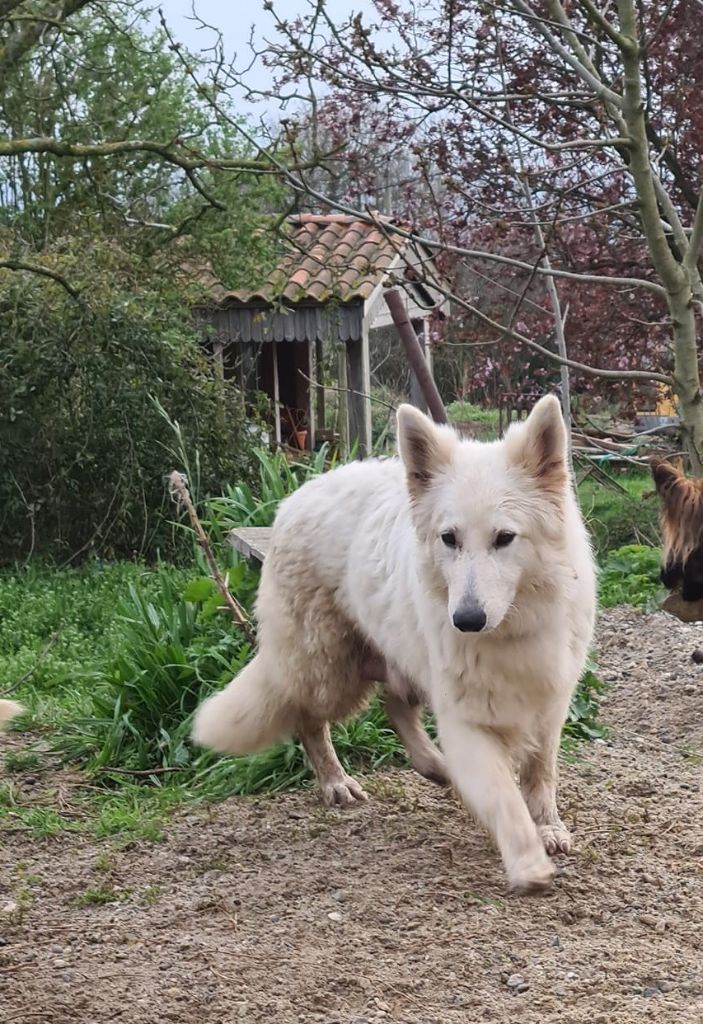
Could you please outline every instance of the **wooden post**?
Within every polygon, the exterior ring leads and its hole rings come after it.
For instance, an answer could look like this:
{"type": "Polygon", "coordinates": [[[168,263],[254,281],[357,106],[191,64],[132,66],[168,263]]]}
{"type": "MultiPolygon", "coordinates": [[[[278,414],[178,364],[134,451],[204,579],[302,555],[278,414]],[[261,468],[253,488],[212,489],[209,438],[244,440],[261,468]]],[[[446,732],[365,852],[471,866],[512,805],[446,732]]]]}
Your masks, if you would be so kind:
{"type": "Polygon", "coordinates": [[[245,396],[245,401],[256,389],[256,354],[254,342],[240,342],[242,374],[242,386],[245,396]]]}
{"type": "Polygon", "coordinates": [[[348,385],[349,433],[351,445],[357,444],[357,456],[363,459],[371,452],[371,425],[369,392],[370,392],[370,375],[368,345],[368,336],[364,333],[359,341],[347,341],[346,346],[348,369],[348,385]]]}
{"type": "Polygon", "coordinates": [[[326,426],[325,399],[324,380],[324,350],[322,340],[318,338],[315,342],[315,378],[317,386],[316,389],[316,412],[317,424],[320,429],[324,430],[326,426]]]}
{"type": "Polygon", "coordinates": [[[223,352],[224,346],[222,340],[218,338],[213,343],[213,357],[219,375],[222,380],[224,380],[224,357],[223,352]]]}
{"type": "Polygon", "coordinates": [[[307,348],[308,362],[307,375],[307,385],[308,427],[308,445],[310,451],[314,451],[316,440],[315,403],[313,395],[314,386],[311,382],[315,379],[315,343],[310,339],[307,348]]]}
{"type": "MultiPolygon", "coordinates": [[[[411,366],[410,393],[410,399],[411,403],[425,413],[429,410],[422,387],[415,371],[411,366]]],[[[411,321],[413,328],[415,332],[426,363],[427,363],[427,352],[425,328],[425,319],[419,319],[411,321]]]]}
{"type": "Polygon", "coordinates": [[[273,375],[274,405],[274,416],[275,438],[276,444],[279,448],[282,442],[280,406],[280,392],[278,368],[278,342],[272,339],[271,344],[273,346],[272,353],[273,375]]]}
{"type": "Polygon", "coordinates": [[[396,287],[385,291],[384,296],[399,336],[403,344],[408,361],[417,378],[433,420],[439,423],[447,423],[447,415],[435,382],[427,363],[417,335],[409,319],[400,291],[396,287]]]}
{"type": "Polygon", "coordinates": [[[338,345],[338,382],[339,386],[338,397],[338,429],[340,454],[343,458],[347,456],[349,451],[349,418],[348,411],[347,356],[344,343],[338,345]]]}

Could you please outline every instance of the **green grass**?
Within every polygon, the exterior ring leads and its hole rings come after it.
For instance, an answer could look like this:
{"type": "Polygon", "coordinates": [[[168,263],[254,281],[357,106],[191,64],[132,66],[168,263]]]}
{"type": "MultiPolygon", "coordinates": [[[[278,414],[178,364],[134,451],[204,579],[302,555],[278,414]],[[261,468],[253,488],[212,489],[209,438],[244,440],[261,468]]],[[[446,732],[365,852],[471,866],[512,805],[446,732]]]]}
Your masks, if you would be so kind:
{"type": "Polygon", "coordinates": [[[125,898],[125,894],[117,891],[109,886],[97,886],[99,887],[88,888],[76,898],[76,904],[80,906],[105,904],[109,903],[113,903],[125,898]]]}
{"type": "MultiPolygon", "coordinates": [[[[116,651],[123,642],[121,623],[116,619],[115,609],[131,585],[137,586],[146,599],[158,589],[159,581],[153,570],[142,564],[127,562],[109,563],[92,561],[79,568],[56,569],[37,561],[24,568],[3,571],[0,577],[0,694],[4,695],[18,680],[27,677],[19,695],[29,711],[22,723],[36,731],[53,730],[67,708],[72,714],[77,706],[89,707],[85,669],[116,651]]],[[[172,578],[185,584],[192,574],[174,567],[168,567],[172,578]]]]}
{"type": "Polygon", "coordinates": [[[607,471],[613,482],[608,487],[591,477],[582,482],[578,489],[580,503],[592,537],[595,550],[600,561],[605,559],[609,551],[633,544],[657,547],[659,540],[659,508],[651,476],[640,471],[615,474],[607,471]]]}
{"type": "Polygon", "coordinates": [[[469,421],[486,424],[497,429],[499,422],[499,413],[497,409],[489,408],[485,408],[466,401],[457,400],[449,404],[446,408],[448,417],[451,422],[456,422],[469,421]]]}

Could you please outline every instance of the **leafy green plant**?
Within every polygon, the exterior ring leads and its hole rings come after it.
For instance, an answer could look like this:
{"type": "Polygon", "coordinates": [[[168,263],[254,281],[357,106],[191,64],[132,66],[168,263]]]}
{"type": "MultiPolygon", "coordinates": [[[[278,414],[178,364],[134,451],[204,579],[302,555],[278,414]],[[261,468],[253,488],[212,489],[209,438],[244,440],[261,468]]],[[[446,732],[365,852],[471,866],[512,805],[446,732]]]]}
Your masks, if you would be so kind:
{"type": "Polygon", "coordinates": [[[566,722],[562,731],[562,746],[568,753],[579,742],[602,738],[607,734],[607,728],[598,720],[599,700],[605,691],[607,685],[596,675],[596,663],[591,655],[571,702],[566,722]]]}
{"type": "Polygon", "coordinates": [[[266,450],[258,450],[254,453],[258,466],[258,472],[252,485],[242,482],[227,487],[223,496],[210,499],[207,525],[219,534],[236,526],[271,526],[280,502],[312,477],[334,467],[336,460],[329,457],[329,449],[325,443],[308,462],[302,460],[291,463],[282,452],[270,452],[266,450]]]}
{"type": "Polygon", "coordinates": [[[22,773],[32,771],[40,767],[41,763],[41,759],[37,753],[33,751],[28,750],[26,751],[12,751],[7,753],[4,758],[5,770],[9,773],[22,773]]]}
{"type": "MultiPolygon", "coordinates": [[[[56,702],[63,708],[84,701],[81,687],[86,667],[104,659],[122,643],[121,624],[114,612],[131,584],[149,599],[159,587],[159,575],[141,563],[131,562],[108,563],[93,560],[77,568],[58,569],[34,559],[28,566],[0,573],[0,691],[24,681],[18,695],[30,712],[21,720],[36,729],[51,727],[58,711],[56,702]]],[[[184,586],[192,574],[173,566],[162,566],[162,572],[168,572],[176,586],[184,586]]]]}
{"type": "MultiPolygon", "coordinates": [[[[191,715],[206,692],[230,679],[244,663],[250,651],[240,635],[222,615],[208,580],[203,588],[192,582],[183,590],[166,570],[158,569],[159,589],[148,599],[133,585],[118,614],[122,629],[122,646],[104,663],[88,673],[94,693],[91,714],[67,725],[67,733],[59,742],[60,749],[70,757],[83,761],[92,772],[137,772],[158,779],[163,774],[186,769],[194,758],[188,742],[191,715]]],[[[238,571],[243,579],[247,569],[242,565],[238,571]]]]}
{"type": "Polygon", "coordinates": [[[599,588],[600,605],[605,608],[626,604],[643,607],[653,607],[664,593],[660,580],[661,555],[659,549],[647,546],[634,544],[622,547],[610,552],[606,559],[600,575],[599,588]]]}

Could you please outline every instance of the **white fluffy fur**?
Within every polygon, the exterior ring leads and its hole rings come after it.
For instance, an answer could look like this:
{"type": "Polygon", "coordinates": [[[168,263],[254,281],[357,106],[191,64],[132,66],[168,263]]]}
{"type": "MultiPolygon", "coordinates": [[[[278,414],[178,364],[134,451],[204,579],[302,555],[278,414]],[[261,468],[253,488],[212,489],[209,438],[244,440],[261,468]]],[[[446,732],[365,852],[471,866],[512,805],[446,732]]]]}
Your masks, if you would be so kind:
{"type": "MultiPolygon", "coordinates": [[[[459,439],[450,428],[436,426],[409,405],[398,410],[398,435],[401,460],[367,461],[344,466],[306,484],[281,505],[261,580],[258,602],[260,649],[252,663],[223,691],[206,701],[196,716],[194,736],[198,743],[224,752],[239,753],[260,749],[287,735],[300,735],[355,712],[370,690],[362,665],[370,650],[412,688],[423,694],[435,714],[447,772],[468,807],[494,835],[513,888],[528,890],[548,886],[554,871],[546,852],[569,851],[569,837],[558,816],[555,797],[556,761],[560,732],[591,641],[595,606],[595,573],[589,544],[566,468],[565,433],[557,400],[541,399],[526,422],[512,426],[504,440],[486,444],[459,439]],[[453,626],[453,614],[468,603],[485,611],[486,625],[482,632],[464,633],[453,626]],[[500,530],[516,534],[504,548],[494,546],[500,530]],[[450,549],[440,537],[453,530],[459,543],[450,549]],[[521,789],[515,781],[514,765],[521,767],[521,789]]],[[[348,802],[360,795],[326,747],[327,765],[348,802]]],[[[316,765],[324,793],[324,769],[316,765]]]]}
{"type": "Polygon", "coordinates": [[[16,702],[9,700],[0,700],[0,729],[23,710],[22,706],[16,702]]]}

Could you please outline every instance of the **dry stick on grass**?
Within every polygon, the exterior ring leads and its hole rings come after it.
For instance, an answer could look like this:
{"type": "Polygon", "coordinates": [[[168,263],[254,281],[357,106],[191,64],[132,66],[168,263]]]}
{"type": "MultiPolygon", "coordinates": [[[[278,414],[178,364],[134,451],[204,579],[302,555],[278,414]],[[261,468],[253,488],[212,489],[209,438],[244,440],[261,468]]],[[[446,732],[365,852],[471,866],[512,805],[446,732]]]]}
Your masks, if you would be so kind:
{"type": "Polygon", "coordinates": [[[207,560],[211,574],[224,599],[233,620],[242,630],[248,641],[253,645],[255,641],[254,630],[246,613],[230,592],[219,570],[206,534],[199,519],[189,493],[186,478],[177,471],[173,471],[169,478],[169,494],[176,503],[179,510],[183,507],[187,510],[193,530],[207,560]]]}

